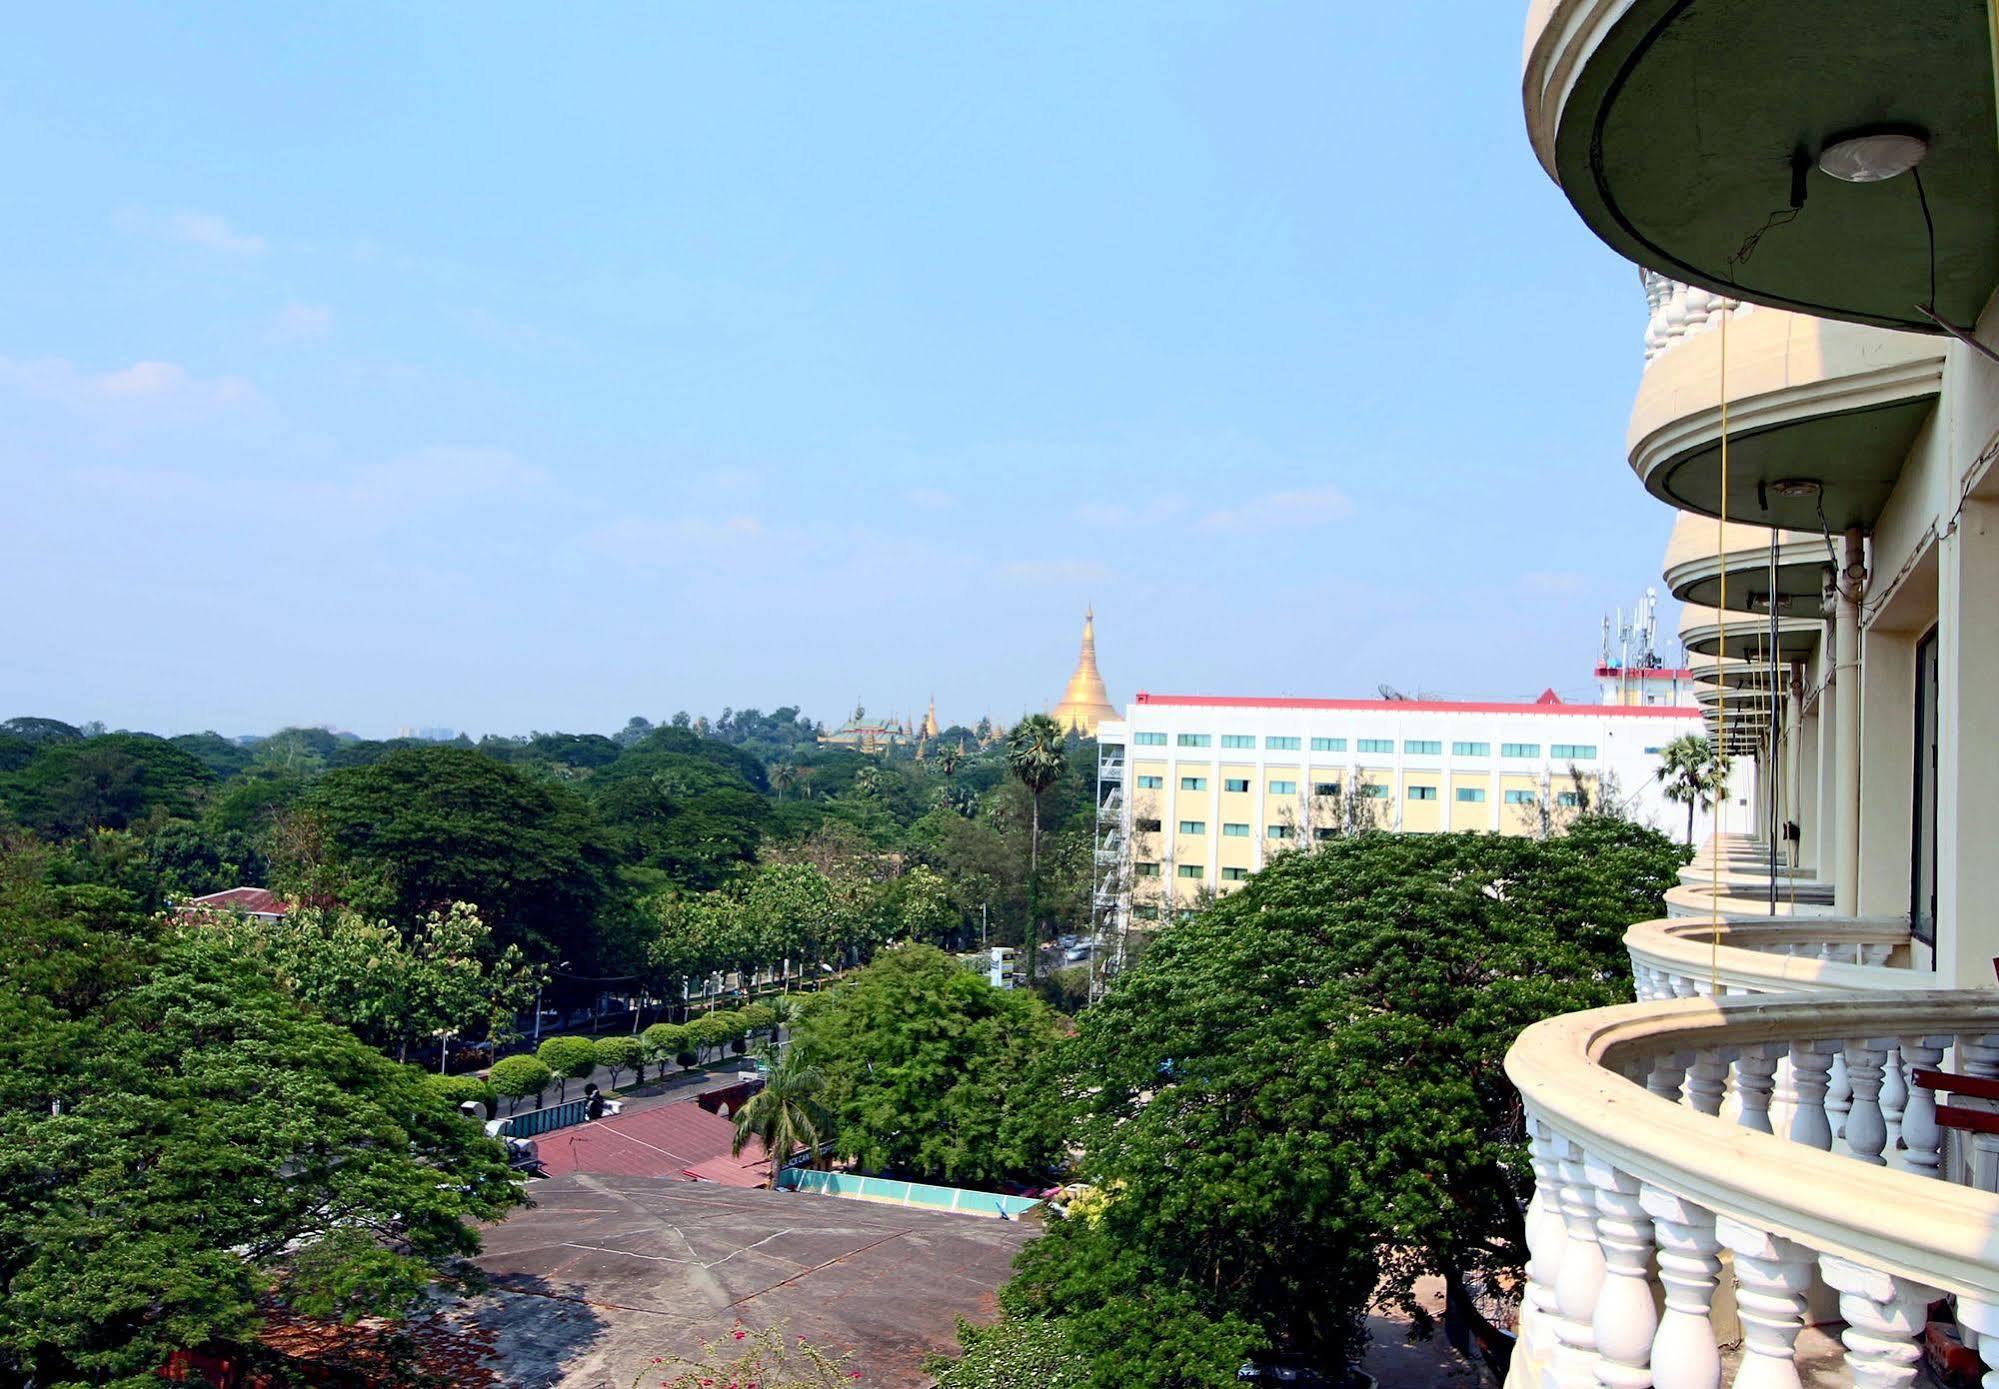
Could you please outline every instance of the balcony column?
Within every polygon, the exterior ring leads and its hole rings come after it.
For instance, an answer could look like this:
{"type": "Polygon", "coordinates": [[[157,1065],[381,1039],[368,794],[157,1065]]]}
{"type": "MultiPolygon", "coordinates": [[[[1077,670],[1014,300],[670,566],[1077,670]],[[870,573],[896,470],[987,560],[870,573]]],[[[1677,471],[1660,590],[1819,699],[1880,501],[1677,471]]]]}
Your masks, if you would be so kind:
{"type": "Polygon", "coordinates": [[[1937,1296],[1934,1290],[1842,1258],[1826,1255],[1819,1260],[1826,1283],[1839,1292],[1840,1310],[1848,1325],[1841,1338],[1847,1349],[1844,1357],[1855,1389],[1905,1389],[1917,1379],[1921,1354],[1917,1339],[1923,1329],[1927,1304],[1937,1296]]]}
{"type": "Polygon", "coordinates": [[[1836,770],[1835,915],[1850,916],[1859,914],[1860,774],[1861,693],[1859,609],[1867,577],[1860,530],[1847,531],[1836,603],[1833,684],[1838,693],[1836,704],[1836,770]]]}
{"type": "Polygon", "coordinates": [[[1732,1389],[1802,1389],[1795,1361],[1795,1343],[1805,1324],[1815,1256],[1809,1249],[1725,1216],[1717,1221],[1717,1237],[1734,1254],[1734,1268],[1738,1286],[1737,1303],[1744,1333],[1744,1356],[1732,1384],[1732,1389]]]}
{"type": "Polygon", "coordinates": [[[1783,819],[1799,827],[1799,839],[1783,844],[1784,862],[1794,869],[1802,865],[1804,812],[1803,805],[1803,766],[1805,747],[1802,737],[1803,712],[1801,684],[1798,667],[1794,664],[1784,667],[1783,711],[1784,715],[1780,746],[1783,760],[1783,819]]]}
{"type": "Polygon", "coordinates": [[[1649,1365],[1658,1320],[1651,1285],[1651,1262],[1654,1246],[1653,1222],[1642,1206],[1638,1181],[1592,1156],[1585,1167],[1596,1192],[1598,1237],[1607,1269],[1596,1303],[1592,1326],[1599,1362],[1596,1367],[1597,1383],[1610,1389],[1646,1389],[1654,1383],[1649,1365]]]}
{"type": "Polygon", "coordinates": [[[1886,1130],[1886,1151],[1893,1155],[1899,1148],[1909,1092],[1898,1038],[1884,1038],[1873,1044],[1885,1046],[1884,1069],[1880,1092],[1880,1105],[1886,1130]]]}
{"type": "MultiPolygon", "coordinates": [[[[1999,825],[1999,780],[1992,775],[1991,749],[1999,744],[1999,704],[1991,697],[1999,685],[1999,631],[1990,619],[1992,595],[1999,590],[1999,501],[1967,497],[1955,525],[1947,529],[1939,544],[1938,710],[1938,824],[1944,828],[1999,825]]],[[[1999,897],[1999,860],[1977,834],[1940,832],[1937,846],[1938,973],[1955,987],[1990,987],[1994,981],[1991,960],[1999,954],[1999,919],[1989,908],[1999,897]]]]}
{"type": "Polygon", "coordinates": [[[1710,1310],[1721,1266],[1714,1214],[1673,1194],[1648,1185],[1641,1188],[1641,1206],[1655,1221],[1660,1279],[1664,1285],[1666,1307],[1653,1342],[1654,1383],[1661,1389],[1717,1389],[1721,1382],[1721,1361],[1710,1310]]]}
{"type": "MultiPolygon", "coordinates": [[[[1939,1175],[1941,1137],[1936,1118],[1934,1094],[1926,1088],[1915,1085],[1912,1079],[1907,1088],[1907,1101],[1902,1115],[1901,1136],[1906,1166],[1913,1174],[1934,1177],[1939,1175]]],[[[1916,1069],[1938,1067],[1951,1039],[1943,1036],[1902,1037],[1900,1053],[1912,1075],[1916,1069]]]]}
{"type": "Polygon", "coordinates": [[[1848,1073],[1843,1045],[1838,1039],[1823,1043],[1830,1053],[1830,1063],[1825,1108],[1832,1135],[1837,1139],[1845,1139],[1847,1118],[1852,1104],[1851,1078],[1848,1073]]]}

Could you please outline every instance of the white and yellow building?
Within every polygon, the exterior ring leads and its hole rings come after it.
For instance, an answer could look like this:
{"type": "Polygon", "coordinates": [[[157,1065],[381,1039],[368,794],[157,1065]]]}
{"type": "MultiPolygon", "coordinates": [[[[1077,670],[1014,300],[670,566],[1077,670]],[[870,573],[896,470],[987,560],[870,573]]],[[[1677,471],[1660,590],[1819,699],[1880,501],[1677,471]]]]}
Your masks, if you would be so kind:
{"type": "MultiPolygon", "coordinates": [[[[1354,822],[1405,832],[1471,831],[1510,834],[1541,834],[1592,804],[1613,798],[1625,813],[1677,835],[1686,831],[1686,809],[1666,802],[1655,774],[1664,744],[1702,729],[1702,713],[1694,705],[1609,703],[1642,684],[1670,688],[1691,684],[1684,670],[1644,681],[1606,669],[1604,703],[1563,703],[1550,691],[1531,703],[1312,699],[1138,694],[1120,720],[1099,725],[1100,798],[1115,805],[1100,852],[1116,851],[1134,919],[1151,922],[1208,895],[1234,890],[1274,854],[1333,836],[1354,822]]],[[[1752,797],[1746,792],[1720,808],[1723,824],[1747,832],[1755,823],[1752,797]]],[[[1702,809],[1695,824],[1701,838],[1713,832],[1714,815],[1702,809]]]]}
{"type": "Polygon", "coordinates": [[[1709,730],[1764,771],[1770,824],[1798,826],[1797,838],[1716,836],[1666,899],[1667,916],[1626,934],[1638,1004],[1554,1018],[1522,1033],[1506,1062],[1523,1100],[1536,1183],[1526,1220],[1530,1258],[1508,1386],[1683,1386],[1912,1385],[1927,1348],[1955,1346],[1999,1385],[1999,1143],[1982,1090],[1999,1070],[1999,469],[1999,110],[1994,109],[1999,20],[1983,0],[1911,5],[1902,0],[1532,0],[1523,87],[1533,149],[1590,231],[1641,267],[1649,322],[1625,455],[1645,490],[1685,515],[1666,556],[1668,586],[1694,606],[1683,623],[1709,730]]]}

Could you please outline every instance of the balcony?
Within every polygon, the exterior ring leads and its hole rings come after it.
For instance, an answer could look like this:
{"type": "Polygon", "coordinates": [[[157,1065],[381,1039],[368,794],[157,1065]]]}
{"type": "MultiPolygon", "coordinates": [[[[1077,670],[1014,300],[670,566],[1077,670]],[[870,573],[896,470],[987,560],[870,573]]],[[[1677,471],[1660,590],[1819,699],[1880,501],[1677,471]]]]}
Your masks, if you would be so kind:
{"type": "MultiPolygon", "coordinates": [[[[1844,1361],[1845,1375],[1811,1381],[1872,1386],[1910,1385],[1931,1311],[1999,1370],[1999,1206],[1983,1141],[1943,1143],[1931,1094],[1908,1084],[1908,1068],[1939,1065],[1978,1077],[1999,1076],[1999,997],[1985,991],[1876,991],[1868,989],[1647,1002],[1568,1015],[1529,1027],[1508,1054],[1507,1071],[1525,1100],[1537,1192],[1526,1216],[1530,1263],[1509,1387],[1579,1385],[1797,1387],[1807,1343],[1844,1361]]],[[[1796,963],[1798,983],[1830,984],[1842,970],[1898,975],[1895,969],[1729,945],[1721,951],[1796,963]]],[[[1667,963],[1688,944],[1639,929],[1634,958],[1667,963]]],[[[1867,953],[1891,944],[1858,923],[1826,943],[1867,953]]]]}
{"type": "Polygon", "coordinates": [[[1836,563],[1825,537],[1817,532],[1784,531],[1732,522],[1723,527],[1706,518],[1682,511],[1676,518],[1663,560],[1663,578],[1677,601],[1713,609],[1725,605],[1729,612],[1768,614],[1773,593],[1780,616],[1819,617],[1829,573],[1836,563]],[[1773,588],[1771,541],[1776,538],[1775,581],[1773,588]]]}
{"type": "MultiPolygon", "coordinates": [[[[1873,525],[1942,387],[1942,342],[1933,337],[1762,309],[1729,317],[1726,340],[1730,468],[1726,507],[1729,520],[1797,531],[1790,562],[1805,569],[1793,579],[1799,594],[1817,599],[1815,565],[1826,562],[1823,547],[1813,555],[1804,539],[1873,525]]],[[[1686,335],[1648,361],[1627,432],[1630,463],[1651,494],[1681,510],[1714,517],[1723,505],[1719,470],[1724,333],[1714,326],[1686,335]]],[[[1689,590],[1689,601],[1712,604],[1714,575],[1695,568],[1668,581],[1689,590]]],[[[1710,526],[1703,546],[1691,544],[1686,559],[1714,562],[1716,536],[1710,526]]],[[[1737,538],[1768,548],[1766,535],[1737,538]]],[[[1656,310],[1648,346],[1660,333],[1656,310]]]]}
{"type": "Polygon", "coordinates": [[[1525,35],[1523,94],[1529,132],[1538,158],[1595,234],[1622,255],[1682,282],[1770,307],[1885,327],[1936,332],[1920,304],[1959,326],[1975,321],[1999,278],[1999,148],[1995,148],[1991,29],[1986,5],[1960,0],[1912,8],[1899,0],[1702,0],[1532,0],[1525,35]],[[1827,148],[1859,132],[1917,134],[1923,142],[1916,174],[1849,183],[1819,168],[1827,148]]]}
{"type": "MultiPolygon", "coordinates": [[[[1684,608],[1678,636],[1694,656],[1725,656],[1729,659],[1767,666],[1771,653],[1771,626],[1767,615],[1725,612],[1690,604],[1684,608]]],[[[1809,661],[1823,636],[1824,620],[1815,616],[1779,615],[1775,651],[1780,664],[1809,661]]]]}

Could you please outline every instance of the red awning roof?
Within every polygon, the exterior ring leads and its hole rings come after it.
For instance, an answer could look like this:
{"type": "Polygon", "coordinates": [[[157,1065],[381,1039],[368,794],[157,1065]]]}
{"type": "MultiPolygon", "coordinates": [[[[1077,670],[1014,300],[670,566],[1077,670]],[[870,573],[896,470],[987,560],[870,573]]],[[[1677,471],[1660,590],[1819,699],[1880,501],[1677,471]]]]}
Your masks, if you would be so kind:
{"type": "Polygon", "coordinates": [[[552,1175],[576,1172],[712,1181],[743,1187],[762,1186],[768,1181],[768,1166],[761,1147],[754,1139],[739,1158],[729,1155],[735,1129],[731,1121],[689,1101],[654,1107],[540,1135],[535,1139],[543,1166],[552,1175]]]}
{"type": "Polygon", "coordinates": [[[206,908],[224,911],[239,911],[256,914],[281,915],[288,911],[288,905],[268,889],[260,887],[239,886],[192,899],[185,906],[195,908],[206,908]]]}

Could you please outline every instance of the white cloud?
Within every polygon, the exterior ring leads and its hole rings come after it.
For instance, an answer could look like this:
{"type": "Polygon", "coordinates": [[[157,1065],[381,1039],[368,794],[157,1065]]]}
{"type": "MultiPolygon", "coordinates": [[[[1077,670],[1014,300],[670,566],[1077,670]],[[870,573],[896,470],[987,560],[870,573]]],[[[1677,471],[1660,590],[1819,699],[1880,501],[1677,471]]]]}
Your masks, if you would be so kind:
{"type": "Polygon", "coordinates": [[[705,566],[747,554],[763,536],[763,524],[753,515],[739,514],[717,517],[686,517],[666,518],[624,517],[591,530],[579,540],[584,550],[616,560],[634,568],[648,569],[705,566]]]}
{"type": "Polygon", "coordinates": [[[177,363],[149,360],[106,371],[92,373],[63,358],[17,359],[0,356],[0,388],[58,407],[83,422],[103,440],[116,442],[138,435],[180,428],[211,427],[222,421],[265,424],[274,420],[274,413],[249,379],[235,375],[198,377],[177,363]]]}
{"type": "Polygon", "coordinates": [[[1109,570],[1097,561],[1073,558],[1058,558],[1043,560],[1009,562],[1002,567],[1001,573],[1011,581],[1032,584],[1076,584],[1100,581],[1109,577],[1109,570]]]}
{"type": "Polygon", "coordinates": [[[267,247],[263,237],[235,229],[220,215],[184,209],[163,213],[138,208],[126,208],[117,213],[113,220],[126,231],[228,255],[249,256],[261,254],[267,247]]]}
{"type": "Polygon", "coordinates": [[[1168,494],[1136,507],[1123,503],[1087,503],[1078,508],[1078,519],[1089,525],[1118,529],[1132,529],[1162,524],[1185,512],[1187,508],[1187,501],[1180,496],[1168,494]]]}
{"type": "Polygon", "coordinates": [[[1345,518],[1352,513],[1352,502],[1336,487],[1328,485],[1316,488],[1279,491],[1255,498],[1237,507],[1218,509],[1201,517],[1200,525],[1203,529],[1241,532],[1313,527],[1345,518]]]}
{"type": "Polygon", "coordinates": [[[1547,595],[1564,594],[1578,592],[1587,587],[1590,581],[1586,575],[1568,571],[1531,571],[1520,575],[1519,584],[1530,592],[1547,595]]]}
{"type": "Polygon", "coordinates": [[[955,505],[956,497],[951,493],[940,489],[928,487],[920,487],[909,490],[905,495],[905,499],[911,506],[924,510],[936,511],[948,509],[955,505]]]}
{"type": "Polygon", "coordinates": [[[323,337],[330,331],[333,319],[332,311],[328,307],[293,301],[287,304],[278,314],[268,335],[271,341],[281,343],[294,343],[323,337]]]}

